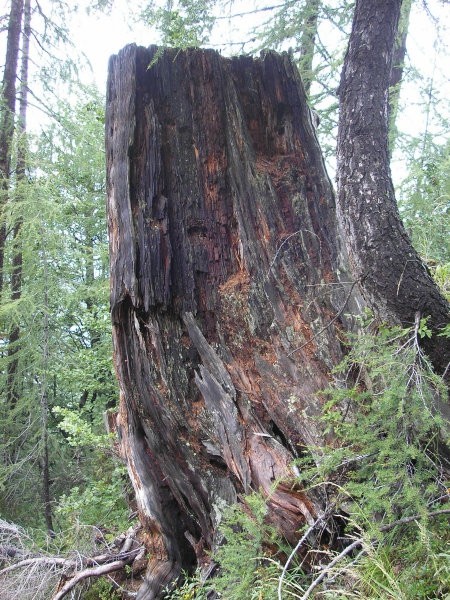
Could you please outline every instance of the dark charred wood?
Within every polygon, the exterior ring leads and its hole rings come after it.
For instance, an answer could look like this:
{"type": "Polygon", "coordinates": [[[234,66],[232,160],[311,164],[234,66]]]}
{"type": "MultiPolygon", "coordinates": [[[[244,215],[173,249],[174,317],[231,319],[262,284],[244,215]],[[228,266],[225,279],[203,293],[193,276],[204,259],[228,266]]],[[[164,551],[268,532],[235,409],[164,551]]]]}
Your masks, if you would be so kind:
{"type": "Polygon", "coordinates": [[[152,558],[139,598],[159,598],[165,584],[202,559],[198,554],[217,547],[217,529],[225,506],[251,490],[260,490],[269,498],[269,519],[291,544],[297,542],[299,528],[322,513],[322,499],[292,485],[295,476],[292,462],[300,448],[323,445],[323,434],[315,418],[322,406],[319,391],[328,386],[330,369],[343,357],[340,341],[344,314],[358,311],[338,228],[332,187],[325,171],[299,75],[287,56],[269,53],[256,60],[246,57],[227,59],[210,50],[165,50],[128,46],[110,61],[107,106],[106,134],[111,275],[111,302],[116,369],[122,393],[117,423],[122,451],[135,489],[141,520],[148,534],[147,545],[152,558]]]}

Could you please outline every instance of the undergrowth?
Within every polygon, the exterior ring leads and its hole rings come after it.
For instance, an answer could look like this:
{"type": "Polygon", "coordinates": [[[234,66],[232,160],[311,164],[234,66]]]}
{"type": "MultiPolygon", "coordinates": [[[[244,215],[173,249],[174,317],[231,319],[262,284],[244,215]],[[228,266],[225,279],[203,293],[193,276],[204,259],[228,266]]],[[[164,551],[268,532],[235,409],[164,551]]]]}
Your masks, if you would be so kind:
{"type": "Polygon", "coordinates": [[[450,507],[448,500],[448,472],[449,424],[442,418],[439,407],[446,397],[445,385],[432,369],[420,347],[420,338],[431,334],[424,319],[418,320],[412,329],[382,328],[374,332],[369,318],[360,334],[351,340],[351,350],[335,372],[335,385],[324,393],[326,401],[320,418],[334,445],[324,448],[310,448],[309,458],[297,462],[304,489],[320,487],[328,499],[330,514],[347,524],[333,548],[310,546],[306,539],[287,571],[281,573],[287,555],[282,543],[265,521],[266,508],[264,500],[256,494],[249,496],[243,505],[230,508],[221,526],[224,542],[214,557],[220,568],[219,576],[204,583],[199,574],[187,579],[184,585],[166,599],[204,600],[212,589],[224,600],[283,600],[315,598],[334,600],[357,598],[369,600],[450,600],[450,538],[447,514],[440,514],[450,507]],[[345,556],[346,550],[353,542],[355,548],[345,556]],[[303,569],[305,563],[314,567],[303,569]],[[272,551],[278,545],[281,552],[272,551]],[[321,567],[315,558],[320,556],[321,567]]]}

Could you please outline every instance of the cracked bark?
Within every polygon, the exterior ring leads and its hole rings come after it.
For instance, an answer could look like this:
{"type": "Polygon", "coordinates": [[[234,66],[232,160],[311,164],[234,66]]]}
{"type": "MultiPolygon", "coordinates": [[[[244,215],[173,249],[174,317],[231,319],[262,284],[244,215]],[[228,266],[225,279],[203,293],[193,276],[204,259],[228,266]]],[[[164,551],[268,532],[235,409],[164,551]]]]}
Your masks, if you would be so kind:
{"type": "Polygon", "coordinates": [[[1,89],[0,124],[0,295],[3,290],[3,276],[5,244],[7,232],[4,217],[4,211],[8,200],[8,196],[11,165],[11,158],[14,129],[14,123],[16,104],[16,84],[21,28],[24,5],[23,0],[12,0],[8,24],[5,64],[1,89]]]}
{"type": "Polygon", "coordinates": [[[409,327],[414,325],[416,313],[429,318],[429,325],[433,333],[432,337],[423,340],[423,346],[437,372],[443,374],[450,362],[450,343],[436,334],[448,323],[449,306],[424,264],[411,244],[398,213],[389,165],[388,138],[388,94],[395,37],[400,13],[401,0],[385,0],[374,3],[369,0],[357,0],[352,29],[339,88],[340,108],[337,163],[338,179],[338,212],[344,230],[354,278],[362,281],[361,288],[366,301],[380,318],[389,323],[399,323],[409,327]]]}
{"type": "Polygon", "coordinates": [[[290,543],[297,542],[297,530],[306,522],[312,523],[322,510],[322,499],[293,486],[292,460],[306,445],[321,446],[324,438],[315,419],[323,402],[317,392],[328,385],[330,368],[341,359],[340,330],[349,326],[342,315],[358,311],[357,295],[348,293],[352,284],[347,273],[345,251],[341,248],[333,194],[313,129],[302,83],[287,55],[267,54],[257,60],[246,57],[226,59],[211,50],[165,50],[149,69],[157,49],[128,46],[110,60],[107,102],[106,134],[111,272],[111,301],[116,368],[122,394],[117,425],[152,559],[139,598],[160,598],[161,589],[183,569],[208,559],[206,552],[217,545],[217,529],[224,507],[251,490],[262,490],[269,498],[269,518],[290,543]],[[346,310],[326,328],[347,300],[346,310]]]}

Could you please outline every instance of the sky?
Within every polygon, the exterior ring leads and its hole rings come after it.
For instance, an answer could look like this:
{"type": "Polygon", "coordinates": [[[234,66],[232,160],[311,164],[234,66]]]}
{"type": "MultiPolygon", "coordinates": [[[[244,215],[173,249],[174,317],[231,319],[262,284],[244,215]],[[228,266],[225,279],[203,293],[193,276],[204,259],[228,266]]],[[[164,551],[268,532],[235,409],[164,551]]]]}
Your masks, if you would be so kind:
{"type": "MultiPolygon", "coordinates": [[[[158,42],[158,35],[150,27],[140,23],[130,23],[128,3],[123,0],[116,0],[114,9],[109,16],[80,14],[77,18],[78,25],[74,28],[73,39],[75,45],[85,53],[92,66],[92,74],[86,71],[86,80],[93,80],[101,90],[105,90],[108,59],[128,43],[134,42],[146,46],[158,42]]],[[[422,78],[420,85],[425,89],[433,78],[435,92],[440,98],[442,114],[450,113],[448,99],[450,95],[450,83],[448,58],[443,60],[443,52],[447,35],[445,31],[445,24],[448,19],[450,11],[448,7],[444,8],[438,0],[427,0],[432,13],[436,15],[441,29],[441,39],[436,39],[436,29],[430,18],[425,15],[421,0],[414,3],[408,36],[408,52],[411,64],[419,70],[422,78]],[[440,57],[436,54],[434,45],[441,51],[440,57]]],[[[400,127],[410,131],[414,135],[425,128],[426,113],[423,97],[418,93],[417,84],[412,85],[405,81],[403,92],[403,108],[398,117],[400,127]]],[[[213,42],[245,38],[246,33],[255,23],[255,15],[234,20],[231,24],[228,20],[222,20],[213,42]]],[[[251,9],[254,5],[263,6],[268,0],[248,0],[244,2],[235,2],[232,8],[233,13],[251,9]]]]}
{"type": "MultiPolygon", "coordinates": [[[[74,19],[74,29],[73,40],[76,46],[86,54],[92,67],[92,74],[86,73],[86,78],[95,82],[100,89],[104,89],[106,84],[108,59],[111,55],[116,53],[127,44],[134,43],[139,45],[148,46],[159,42],[158,33],[148,25],[138,22],[132,22],[128,6],[130,3],[124,0],[115,0],[113,9],[109,15],[101,14],[94,15],[81,12],[74,19]]],[[[211,44],[215,46],[242,36],[245,38],[246,32],[258,21],[254,14],[251,18],[247,17],[236,19],[231,23],[227,19],[220,21],[220,26],[216,31],[211,40],[211,44]]],[[[265,4],[268,0],[234,0],[231,13],[251,10],[256,6],[265,4]]]]}
{"type": "MultiPolygon", "coordinates": [[[[123,0],[115,0],[111,14],[97,13],[88,14],[82,9],[71,19],[71,38],[78,53],[84,53],[91,65],[91,70],[85,65],[81,70],[81,78],[86,83],[94,83],[104,93],[106,86],[108,59],[128,43],[135,43],[146,46],[158,42],[158,34],[147,25],[133,21],[130,16],[130,4],[136,4],[123,0]]],[[[442,30],[440,40],[436,39],[436,29],[430,18],[423,11],[423,0],[415,0],[408,35],[408,52],[411,64],[418,69],[421,75],[420,86],[425,89],[433,82],[434,91],[441,115],[450,117],[450,83],[448,63],[448,53],[444,55],[445,40],[448,35],[444,30],[450,11],[448,7],[444,8],[440,0],[426,0],[432,12],[436,16],[442,30]],[[435,53],[435,45],[440,51],[440,56],[435,53]]],[[[399,128],[417,136],[426,127],[426,106],[417,86],[405,81],[402,88],[402,109],[398,115],[399,128]]],[[[221,20],[212,43],[217,43],[250,37],[249,30],[255,25],[257,17],[254,15],[231,20],[221,20]]],[[[269,4],[278,4],[272,0],[237,0],[229,10],[234,13],[249,10],[256,6],[260,7],[269,4]]],[[[428,124],[437,137],[443,133],[443,137],[448,136],[448,130],[444,132],[433,130],[433,123],[428,124]]],[[[51,0],[41,0],[43,7],[51,7],[51,0]]],[[[6,13],[9,2],[4,1],[2,14],[6,13]]],[[[44,118],[33,118],[36,123],[44,123],[44,118]]],[[[402,157],[397,155],[397,162],[401,163],[402,157]]],[[[262,13],[262,18],[267,18],[267,13],[262,13]]],[[[83,0],[87,6],[90,0],[83,0]]],[[[222,9],[222,16],[227,13],[222,9]]]]}
{"type": "Polygon", "coordinates": [[[108,62],[110,56],[117,53],[121,48],[130,43],[147,46],[155,42],[156,35],[147,25],[136,23],[132,25],[129,21],[129,14],[125,2],[116,2],[116,7],[110,15],[98,14],[81,14],[74,18],[73,41],[76,47],[86,55],[92,67],[92,72],[87,68],[84,77],[87,81],[95,83],[103,91],[106,85],[108,62]]]}

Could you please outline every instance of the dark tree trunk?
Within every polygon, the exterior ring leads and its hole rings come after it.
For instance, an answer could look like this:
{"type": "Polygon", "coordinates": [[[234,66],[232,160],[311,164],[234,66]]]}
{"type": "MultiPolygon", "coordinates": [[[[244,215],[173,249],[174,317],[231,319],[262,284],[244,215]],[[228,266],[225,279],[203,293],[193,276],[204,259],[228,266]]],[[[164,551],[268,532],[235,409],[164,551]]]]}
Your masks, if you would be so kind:
{"type": "Polygon", "coordinates": [[[423,317],[428,317],[433,336],[424,340],[423,345],[436,370],[443,374],[450,360],[450,346],[445,338],[436,336],[440,329],[448,323],[449,307],[427,269],[414,249],[400,219],[395,199],[389,164],[388,139],[388,94],[394,45],[400,11],[401,0],[357,0],[353,24],[339,90],[340,106],[337,165],[338,169],[338,207],[345,234],[354,277],[359,280],[366,301],[383,320],[412,327],[418,313],[423,317]]]}
{"type": "Polygon", "coordinates": [[[3,289],[4,251],[7,231],[4,216],[4,207],[8,199],[8,195],[11,161],[11,155],[14,126],[16,99],[16,84],[21,27],[23,12],[23,0],[12,0],[8,26],[7,42],[5,64],[1,92],[0,115],[0,297],[3,289]]]}
{"type": "MultiPolygon", "coordinates": [[[[19,119],[17,126],[19,136],[17,154],[16,183],[14,197],[16,202],[23,203],[26,183],[27,133],[28,83],[29,49],[31,30],[31,11],[30,0],[25,0],[24,11],[24,20],[22,48],[19,119]]],[[[19,398],[20,384],[17,378],[19,359],[18,355],[20,334],[20,327],[17,322],[12,328],[9,335],[7,381],[7,400],[11,408],[15,406],[19,398]]],[[[17,215],[13,228],[13,237],[11,285],[11,299],[16,302],[20,299],[22,291],[22,277],[23,259],[21,235],[23,220],[21,212],[22,206],[17,215]]]]}
{"type": "Polygon", "coordinates": [[[226,59],[211,50],[165,50],[149,68],[157,50],[128,46],[110,61],[106,129],[111,277],[111,299],[116,368],[121,390],[118,430],[139,506],[140,518],[146,527],[151,558],[147,578],[138,598],[158,598],[162,587],[183,569],[206,557],[205,552],[215,546],[222,508],[250,490],[260,490],[269,497],[269,518],[291,544],[303,522],[311,522],[323,508],[322,499],[291,485],[295,474],[291,462],[307,445],[321,447],[324,438],[315,419],[323,402],[317,392],[328,385],[330,370],[342,356],[340,340],[344,314],[358,311],[353,285],[346,273],[346,260],[340,245],[333,193],[310,120],[306,97],[297,72],[286,55],[267,54],[257,61],[249,58],[226,59]]]}
{"type": "Polygon", "coordinates": [[[400,91],[403,78],[404,65],[406,54],[406,45],[412,4],[412,0],[403,0],[402,3],[398,27],[395,41],[390,74],[389,87],[388,112],[389,136],[389,149],[392,154],[397,136],[396,120],[397,119],[400,91]]]}

